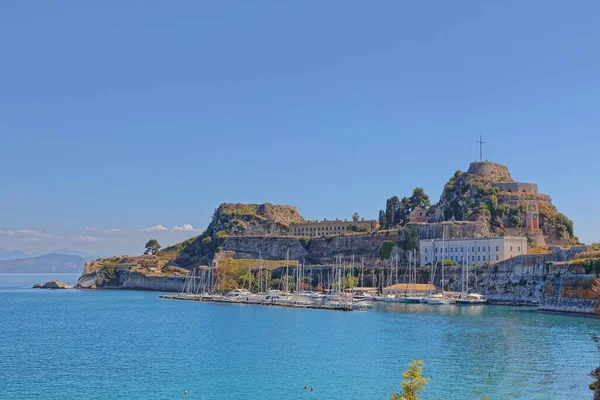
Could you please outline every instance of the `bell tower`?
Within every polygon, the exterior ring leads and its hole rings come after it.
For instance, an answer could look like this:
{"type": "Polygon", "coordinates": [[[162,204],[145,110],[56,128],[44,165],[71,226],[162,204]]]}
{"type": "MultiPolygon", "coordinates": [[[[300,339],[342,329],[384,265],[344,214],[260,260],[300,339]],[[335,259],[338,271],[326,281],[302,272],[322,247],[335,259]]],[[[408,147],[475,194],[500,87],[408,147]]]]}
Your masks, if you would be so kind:
{"type": "Polygon", "coordinates": [[[527,200],[525,205],[526,223],[528,229],[537,230],[539,229],[539,208],[537,200],[527,200]]]}

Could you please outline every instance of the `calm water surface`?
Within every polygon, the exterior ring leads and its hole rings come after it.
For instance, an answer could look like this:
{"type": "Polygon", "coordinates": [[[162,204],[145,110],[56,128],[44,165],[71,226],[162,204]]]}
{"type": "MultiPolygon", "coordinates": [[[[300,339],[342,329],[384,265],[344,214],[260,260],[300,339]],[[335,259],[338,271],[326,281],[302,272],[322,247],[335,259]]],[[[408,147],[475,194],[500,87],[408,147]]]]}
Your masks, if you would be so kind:
{"type": "Polygon", "coordinates": [[[29,289],[34,283],[55,279],[76,283],[77,275],[7,275],[0,275],[0,398],[89,399],[345,399],[387,399],[390,392],[398,390],[402,372],[411,359],[425,359],[424,375],[432,379],[424,394],[425,399],[479,399],[482,395],[495,399],[591,399],[589,371],[600,362],[600,357],[589,337],[600,332],[600,321],[591,318],[539,313],[527,308],[492,306],[469,307],[412,305],[383,305],[372,311],[351,313],[244,305],[214,304],[158,299],[158,293],[125,291],[58,291],[29,289]],[[315,392],[304,392],[304,385],[315,387],[315,392]]]}

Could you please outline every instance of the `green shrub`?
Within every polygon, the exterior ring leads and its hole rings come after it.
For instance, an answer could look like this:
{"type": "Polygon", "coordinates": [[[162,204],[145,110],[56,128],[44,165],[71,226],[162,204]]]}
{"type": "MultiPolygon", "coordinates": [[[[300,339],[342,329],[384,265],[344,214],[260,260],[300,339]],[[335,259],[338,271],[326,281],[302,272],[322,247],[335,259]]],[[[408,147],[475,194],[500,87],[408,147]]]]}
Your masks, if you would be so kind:
{"type": "Polygon", "coordinates": [[[299,239],[301,244],[304,248],[304,249],[308,251],[309,249],[311,240],[310,237],[304,236],[299,239]]]}
{"type": "Polygon", "coordinates": [[[558,213],[552,217],[550,221],[552,225],[557,231],[562,238],[573,238],[574,236],[573,225],[572,221],[567,218],[564,214],[558,213]]]}
{"type": "Polygon", "coordinates": [[[114,281],[116,280],[117,274],[117,269],[114,264],[104,264],[103,269],[102,276],[104,284],[109,284],[114,281]]]}
{"type": "Polygon", "coordinates": [[[396,246],[396,242],[392,241],[387,241],[387,240],[382,242],[379,248],[379,258],[382,260],[386,260],[390,258],[393,250],[396,246]]]}

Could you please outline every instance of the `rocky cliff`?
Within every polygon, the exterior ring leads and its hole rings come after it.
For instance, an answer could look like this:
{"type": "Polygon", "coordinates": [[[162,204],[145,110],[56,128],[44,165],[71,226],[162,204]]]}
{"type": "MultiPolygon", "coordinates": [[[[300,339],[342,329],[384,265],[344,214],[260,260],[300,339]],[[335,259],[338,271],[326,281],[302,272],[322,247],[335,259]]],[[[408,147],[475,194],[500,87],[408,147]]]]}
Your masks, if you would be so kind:
{"type": "Polygon", "coordinates": [[[552,203],[550,196],[537,193],[537,185],[526,183],[514,182],[506,166],[488,162],[471,163],[467,172],[457,171],[446,183],[439,202],[431,208],[430,214],[444,220],[471,221],[477,221],[489,225],[492,234],[505,235],[508,231],[530,237],[530,244],[545,243],[557,245],[576,244],[577,240],[574,235],[572,222],[565,216],[558,211],[552,203]],[[533,212],[542,234],[544,238],[535,238],[535,229],[528,229],[527,220],[527,212],[533,212]]]}
{"type": "MultiPolygon", "coordinates": [[[[588,250],[587,246],[578,246],[566,249],[556,248],[545,254],[533,254],[516,257],[484,267],[479,267],[472,269],[469,275],[470,284],[474,291],[484,294],[491,302],[499,304],[536,305],[542,310],[593,314],[599,303],[592,291],[592,284],[598,276],[578,263],[578,255],[588,250]]],[[[461,290],[461,267],[447,267],[445,287],[449,290],[461,290]]],[[[434,282],[437,286],[441,286],[441,277],[439,273],[434,282]]]]}
{"type": "Polygon", "coordinates": [[[285,259],[288,249],[290,260],[304,259],[307,264],[320,265],[331,264],[338,255],[349,257],[353,255],[363,258],[366,266],[374,266],[378,264],[379,249],[383,241],[400,242],[406,234],[413,231],[419,239],[447,238],[457,238],[487,236],[489,233],[486,225],[476,222],[445,222],[431,224],[410,224],[402,229],[396,230],[379,231],[361,234],[346,234],[334,236],[312,237],[302,237],[230,236],[224,238],[221,244],[222,250],[234,252],[234,258],[246,258],[257,259],[260,255],[265,259],[278,260],[285,259]]]}

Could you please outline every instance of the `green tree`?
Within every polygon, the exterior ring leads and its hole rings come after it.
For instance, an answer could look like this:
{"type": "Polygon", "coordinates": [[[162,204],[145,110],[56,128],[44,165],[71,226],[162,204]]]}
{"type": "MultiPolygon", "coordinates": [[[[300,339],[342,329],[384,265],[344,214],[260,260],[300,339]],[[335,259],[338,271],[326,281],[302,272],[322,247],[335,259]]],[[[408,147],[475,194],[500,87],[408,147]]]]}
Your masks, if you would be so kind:
{"type": "Polygon", "coordinates": [[[404,232],[403,238],[398,244],[401,249],[405,251],[410,251],[414,250],[417,246],[419,238],[418,233],[415,227],[411,227],[410,230],[404,232]]]}
{"type": "Polygon", "coordinates": [[[352,214],[352,219],[354,222],[358,222],[360,217],[359,216],[358,212],[354,212],[353,216],[352,214]]]}
{"type": "Polygon", "coordinates": [[[396,225],[395,224],[397,213],[400,207],[400,201],[397,196],[393,196],[387,200],[386,204],[385,221],[385,227],[388,229],[396,225]]]}
{"type": "Polygon", "coordinates": [[[390,258],[393,250],[396,246],[396,242],[386,240],[381,243],[379,249],[379,258],[382,260],[386,260],[390,258]]]}
{"type": "Polygon", "coordinates": [[[428,383],[429,379],[422,377],[422,368],[425,362],[421,360],[413,360],[409,365],[407,370],[402,374],[403,380],[401,384],[402,391],[398,393],[392,393],[390,399],[391,400],[420,400],[419,392],[423,391],[428,383]]]}
{"type": "Polygon", "coordinates": [[[145,247],[145,251],[144,254],[155,254],[161,247],[157,240],[155,239],[151,239],[146,243],[145,247]]]}
{"type": "Polygon", "coordinates": [[[427,194],[425,193],[423,188],[419,187],[418,187],[414,189],[412,194],[410,198],[410,202],[413,210],[415,208],[418,206],[423,208],[427,208],[431,206],[431,203],[429,198],[427,194]]]}
{"type": "Polygon", "coordinates": [[[384,210],[380,210],[378,220],[379,218],[379,225],[380,229],[384,229],[387,228],[386,225],[386,215],[384,210]]]}
{"type": "Polygon", "coordinates": [[[395,216],[394,221],[394,225],[404,225],[409,222],[410,218],[410,212],[412,211],[413,207],[411,200],[407,197],[403,197],[397,210],[395,216]]]}
{"type": "Polygon", "coordinates": [[[116,267],[112,264],[104,264],[102,274],[103,282],[106,284],[110,283],[116,279],[117,275],[117,271],[116,267]]]}

